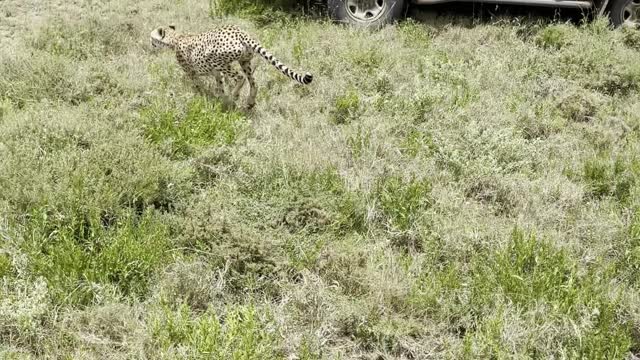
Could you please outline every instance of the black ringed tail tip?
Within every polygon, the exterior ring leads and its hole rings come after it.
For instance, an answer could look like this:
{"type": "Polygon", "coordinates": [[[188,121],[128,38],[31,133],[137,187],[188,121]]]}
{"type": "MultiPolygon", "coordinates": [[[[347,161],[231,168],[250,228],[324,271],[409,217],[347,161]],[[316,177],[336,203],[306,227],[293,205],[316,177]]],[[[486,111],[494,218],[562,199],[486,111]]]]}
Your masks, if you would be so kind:
{"type": "Polygon", "coordinates": [[[254,52],[256,52],[262,56],[266,60],[271,63],[271,65],[275,67],[285,75],[294,80],[306,85],[310,84],[313,80],[313,75],[307,72],[303,76],[296,72],[290,69],[285,65],[278,60],[262,46],[254,42],[245,42],[245,46],[246,45],[252,48],[254,52]]]}
{"type": "Polygon", "coordinates": [[[310,84],[313,80],[313,75],[309,73],[306,73],[303,78],[302,82],[305,84],[310,84]]]}

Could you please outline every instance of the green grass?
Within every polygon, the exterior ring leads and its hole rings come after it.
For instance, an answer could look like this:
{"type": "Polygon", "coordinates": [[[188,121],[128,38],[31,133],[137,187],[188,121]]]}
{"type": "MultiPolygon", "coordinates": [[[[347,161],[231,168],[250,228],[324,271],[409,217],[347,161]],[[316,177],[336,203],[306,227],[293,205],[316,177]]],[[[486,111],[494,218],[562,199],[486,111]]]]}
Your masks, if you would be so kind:
{"type": "Polygon", "coordinates": [[[308,16],[306,4],[283,1],[168,1],[38,4],[9,0],[0,14],[0,43],[11,51],[0,52],[0,359],[285,359],[295,354],[299,359],[538,358],[628,359],[640,355],[640,162],[640,31],[610,29],[604,19],[575,24],[532,18],[469,19],[463,16],[428,17],[427,21],[412,19],[375,31],[351,28],[308,16]],[[217,100],[195,94],[171,53],[151,51],[147,37],[153,27],[170,23],[190,33],[232,22],[248,30],[288,66],[315,74],[313,84],[304,88],[287,79],[262,60],[256,60],[257,104],[252,113],[228,109],[217,100]]]}
{"type": "Polygon", "coordinates": [[[152,274],[171,258],[168,252],[171,247],[166,226],[155,219],[152,212],[141,214],[138,219],[128,213],[118,216],[107,214],[69,214],[67,218],[56,219],[56,214],[47,214],[47,210],[37,210],[30,214],[26,228],[28,236],[20,246],[20,250],[27,255],[29,263],[29,271],[33,276],[45,278],[55,301],[64,304],[77,304],[84,305],[95,300],[95,294],[91,286],[112,285],[123,297],[138,298],[145,298],[152,274]]]}
{"type": "Polygon", "coordinates": [[[418,216],[424,212],[425,208],[429,206],[430,189],[431,185],[427,179],[418,180],[412,179],[406,181],[397,176],[381,179],[377,186],[376,193],[381,211],[389,224],[401,230],[406,230],[412,225],[417,223],[418,216]]]}
{"type": "Polygon", "coordinates": [[[236,307],[225,311],[223,318],[211,311],[195,315],[187,305],[181,305],[175,311],[165,307],[159,310],[152,323],[152,336],[155,355],[159,358],[173,358],[185,350],[190,358],[227,359],[273,359],[282,357],[279,353],[279,340],[272,320],[260,318],[259,310],[251,306],[236,307]]]}
{"type": "Polygon", "coordinates": [[[333,120],[336,124],[344,124],[350,122],[355,119],[359,116],[360,106],[360,100],[358,95],[355,91],[351,90],[345,94],[337,97],[335,101],[335,106],[332,112],[332,116],[333,120]]]}
{"type": "Polygon", "coordinates": [[[156,144],[165,150],[170,157],[183,158],[196,154],[197,149],[213,145],[230,145],[234,143],[242,131],[243,119],[242,115],[233,112],[229,113],[224,111],[220,103],[211,102],[203,98],[195,98],[187,103],[183,114],[176,114],[175,105],[164,103],[150,106],[142,111],[145,135],[150,142],[156,144]]]}

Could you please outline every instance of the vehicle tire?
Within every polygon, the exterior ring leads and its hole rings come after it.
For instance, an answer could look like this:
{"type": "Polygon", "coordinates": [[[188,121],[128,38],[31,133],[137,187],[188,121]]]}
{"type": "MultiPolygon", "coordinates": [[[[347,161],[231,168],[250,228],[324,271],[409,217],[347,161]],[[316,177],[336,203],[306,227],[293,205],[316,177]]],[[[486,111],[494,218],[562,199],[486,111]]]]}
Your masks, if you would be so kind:
{"type": "Polygon", "coordinates": [[[618,27],[622,25],[634,27],[638,28],[640,25],[640,0],[612,0],[610,8],[610,16],[612,24],[616,27],[618,27]]]}
{"type": "Polygon", "coordinates": [[[352,25],[370,28],[380,28],[385,25],[393,22],[402,17],[405,10],[405,6],[408,1],[402,0],[327,0],[327,3],[330,17],[335,21],[352,25]]]}

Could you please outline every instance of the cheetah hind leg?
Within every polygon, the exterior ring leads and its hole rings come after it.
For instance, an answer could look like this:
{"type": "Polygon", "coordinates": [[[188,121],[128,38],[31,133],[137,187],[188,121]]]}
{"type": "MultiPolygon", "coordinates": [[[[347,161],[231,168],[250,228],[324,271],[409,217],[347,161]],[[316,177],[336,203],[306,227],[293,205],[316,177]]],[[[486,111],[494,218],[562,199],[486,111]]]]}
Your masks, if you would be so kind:
{"type": "Polygon", "coordinates": [[[254,76],[253,75],[253,71],[250,60],[246,60],[241,62],[240,63],[241,67],[248,82],[249,86],[249,95],[247,99],[246,107],[248,110],[252,109],[255,105],[256,101],[257,89],[254,76]]]}
{"type": "Polygon", "coordinates": [[[217,71],[213,71],[213,75],[215,82],[215,87],[213,92],[215,97],[223,97],[225,94],[225,88],[223,82],[223,78],[221,73],[217,71]]]}
{"type": "Polygon", "coordinates": [[[231,93],[231,101],[236,102],[239,96],[240,91],[245,83],[245,78],[241,70],[235,69],[230,65],[227,65],[220,70],[224,75],[226,81],[228,79],[230,87],[234,87],[231,93]]]}

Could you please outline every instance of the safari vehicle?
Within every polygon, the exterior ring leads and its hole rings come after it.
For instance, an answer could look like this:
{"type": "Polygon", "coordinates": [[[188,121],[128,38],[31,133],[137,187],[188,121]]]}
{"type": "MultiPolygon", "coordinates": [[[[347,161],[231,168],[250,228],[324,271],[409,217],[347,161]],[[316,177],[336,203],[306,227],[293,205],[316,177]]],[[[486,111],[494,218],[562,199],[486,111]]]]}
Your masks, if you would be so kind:
{"type": "Polygon", "coordinates": [[[622,25],[636,27],[640,26],[640,0],[326,0],[330,16],[337,21],[357,25],[376,27],[392,22],[402,16],[408,5],[429,5],[456,2],[476,1],[482,3],[539,6],[562,8],[575,8],[580,9],[601,15],[608,14],[613,25],[617,27],[622,25]]]}

